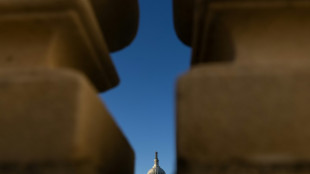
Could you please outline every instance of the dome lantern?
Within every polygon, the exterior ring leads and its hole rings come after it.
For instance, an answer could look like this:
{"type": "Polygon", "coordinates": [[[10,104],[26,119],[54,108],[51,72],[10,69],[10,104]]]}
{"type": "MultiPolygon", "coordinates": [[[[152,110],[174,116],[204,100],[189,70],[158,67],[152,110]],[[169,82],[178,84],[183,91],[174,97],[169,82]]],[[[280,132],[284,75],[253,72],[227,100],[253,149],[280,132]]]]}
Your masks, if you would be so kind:
{"type": "Polygon", "coordinates": [[[164,170],[160,168],[159,163],[158,156],[158,152],[155,152],[154,166],[149,170],[147,174],[166,174],[164,170]]]}

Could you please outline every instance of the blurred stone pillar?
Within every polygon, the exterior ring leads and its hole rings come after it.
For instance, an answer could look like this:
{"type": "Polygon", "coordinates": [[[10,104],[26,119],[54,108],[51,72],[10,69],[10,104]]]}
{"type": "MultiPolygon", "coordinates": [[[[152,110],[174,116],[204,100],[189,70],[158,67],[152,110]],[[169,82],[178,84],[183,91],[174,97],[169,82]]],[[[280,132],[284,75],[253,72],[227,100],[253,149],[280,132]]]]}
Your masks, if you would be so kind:
{"type": "Polygon", "coordinates": [[[134,173],[134,152],[124,136],[96,94],[105,91],[117,85],[119,81],[117,73],[109,56],[109,50],[115,51],[128,45],[135,35],[138,22],[138,6],[136,0],[129,0],[123,3],[117,1],[61,0],[20,0],[0,1],[0,113],[0,173],[134,173]],[[122,10],[126,3],[128,7],[126,11],[122,10]],[[123,30],[123,26],[127,26],[128,31],[123,30]],[[104,40],[108,37],[109,41],[104,40]]]}
{"type": "Polygon", "coordinates": [[[221,173],[229,174],[234,173],[310,173],[310,165],[308,149],[310,143],[310,129],[307,125],[309,121],[310,109],[308,105],[310,98],[307,90],[310,86],[310,61],[309,57],[310,49],[309,33],[310,25],[310,1],[298,0],[288,0],[260,1],[248,0],[238,1],[214,0],[208,1],[198,0],[194,1],[174,0],[174,7],[176,32],[181,40],[193,48],[191,70],[181,77],[178,82],[177,95],[177,142],[178,174],[221,173]]]}

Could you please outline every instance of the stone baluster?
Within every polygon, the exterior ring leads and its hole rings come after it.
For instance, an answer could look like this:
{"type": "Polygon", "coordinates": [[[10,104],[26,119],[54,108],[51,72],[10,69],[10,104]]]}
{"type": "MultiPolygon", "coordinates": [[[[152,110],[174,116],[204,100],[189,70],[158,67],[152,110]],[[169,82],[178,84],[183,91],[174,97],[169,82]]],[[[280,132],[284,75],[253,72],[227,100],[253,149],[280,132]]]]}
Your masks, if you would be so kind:
{"type": "Polygon", "coordinates": [[[129,0],[125,2],[110,0],[9,0],[0,0],[0,124],[0,173],[102,173],[118,174],[133,173],[134,167],[134,152],[123,134],[97,95],[117,85],[119,81],[117,73],[108,52],[118,50],[128,45],[136,34],[138,20],[138,10],[137,1],[129,0]],[[127,10],[122,10],[125,4],[127,10]]]}
{"type": "Polygon", "coordinates": [[[310,61],[309,57],[310,45],[309,35],[310,23],[310,1],[298,0],[276,0],[272,1],[244,0],[240,1],[226,0],[194,1],[174,0],[176,32],[181,40],[193,48],[191,70],[179,78],[177,92],[177,146],[178,174],[188,174],[223,173],[227,174],[242,173],[264,173],[268,174],[281,173],[296,174],[310,172],[310,154],[308,148],[310,144],[310,129],[308,125],[310,112],[308,105],[310,99],[310,95],[307,91],[310,85],[310,61]],[[187,14],[183,11],[192,12],[187,14]]]}

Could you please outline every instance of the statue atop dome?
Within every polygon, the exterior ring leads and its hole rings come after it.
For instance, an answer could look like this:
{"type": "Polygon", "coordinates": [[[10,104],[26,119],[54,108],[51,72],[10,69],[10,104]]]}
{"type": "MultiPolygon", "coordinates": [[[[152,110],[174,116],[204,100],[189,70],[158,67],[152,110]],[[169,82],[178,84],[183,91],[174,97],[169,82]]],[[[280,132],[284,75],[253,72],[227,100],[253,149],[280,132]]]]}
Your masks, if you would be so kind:
{"type": "Polygon", "coordinates": [[[158,157],[158,152],[155,152],[154,166],[149,170],[147,174],[166,174],[164,170],[161,168],[160,169],[158,157]]]}

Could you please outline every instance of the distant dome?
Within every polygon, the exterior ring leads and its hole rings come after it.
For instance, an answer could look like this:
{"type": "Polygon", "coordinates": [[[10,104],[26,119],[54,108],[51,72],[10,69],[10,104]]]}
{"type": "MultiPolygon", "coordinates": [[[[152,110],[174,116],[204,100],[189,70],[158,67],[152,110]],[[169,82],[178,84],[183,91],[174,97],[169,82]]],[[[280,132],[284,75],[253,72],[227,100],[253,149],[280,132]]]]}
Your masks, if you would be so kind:
{"type": "Polygon", "coordinates": [[[164,170],[159,167],[154,168],[153,166],[153,168],[149,170],[147,174],[166,174],[164,170]]]}
{"type": "Polygon", "coordinates": [[[161,168],[160,169],[158,157],[158,153],[156,152],[155,154],[154,165],[148,172],[147,174],[166,174],[164,170],[161,168]]]}

